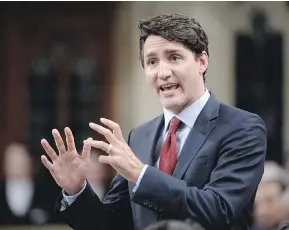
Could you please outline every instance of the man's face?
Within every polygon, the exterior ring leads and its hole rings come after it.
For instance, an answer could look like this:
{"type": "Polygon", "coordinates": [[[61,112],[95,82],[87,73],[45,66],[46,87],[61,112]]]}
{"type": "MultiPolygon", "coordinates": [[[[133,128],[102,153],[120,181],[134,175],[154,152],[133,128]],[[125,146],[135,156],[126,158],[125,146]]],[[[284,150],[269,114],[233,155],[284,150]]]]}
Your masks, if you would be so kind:
{"type": "Polygon", "coordinates": [[[147,81],[158,97],[163,107],[177,114],[200,97],[204,93],[205,89],[203,78],[203,74],[207,68],[208,62],[208,57],[205,51],[199,58],[183,45],[179,43],[169,41],[159,36],[151,35],[146,40],[143,48],[144,62],[144,68],[147,81]]]}
{"type": "Polygon", "coordinates": [[[32,175],[32,164],[31,159],[25,147],[17,144],[12,144],[5,154],[4,166],[5,174],[6,178],[11,180],[18,179],[29,179],[32,175]]]}
{"type": "Polygon", "coordinates": [[[261,182],[258,188],[255,200],[255,204],[254,213],[256,220],[264,226],[267,227],[274,227],[274,226],[279,224],[279,219],[280,221],[279,214],[279,210],[281,202],[282,192],[281,186],[279,183],[275,182],[271,181],[273,182],[261,182]]]}

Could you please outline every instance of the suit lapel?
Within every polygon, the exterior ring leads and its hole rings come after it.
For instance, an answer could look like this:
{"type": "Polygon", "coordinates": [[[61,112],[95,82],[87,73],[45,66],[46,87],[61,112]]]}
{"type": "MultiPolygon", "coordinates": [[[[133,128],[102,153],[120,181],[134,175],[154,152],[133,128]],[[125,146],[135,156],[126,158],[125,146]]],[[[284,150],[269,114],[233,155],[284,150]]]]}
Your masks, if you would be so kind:
{"type": "Polygon", "coordinates": [[[161,133],[163,125],[164,125],[164,119],[163,115],[160,115],[152,121],[152,122],[148,127],[148,132],[147,132],[141,147],[139,150],[140,152],[139,156],[138,156],[142,162],[142,163],[150,165],[152,165],[152,157],[155,152],[156,145],[161,133]]]}
{"type": "Polygon", "coordinates": [[[186,140],[182,150],[179,157],[176,167],[173,173],[173,176],[181,179],[186,171],[191,162],[194,158],[205,142],[214,128],[215,126],[215,120],[218,116],[219,108],[220,104],[217,100],[213,94],[211,94],[210,98],[201,112],[198,117],[195,123],[186,140]]]}

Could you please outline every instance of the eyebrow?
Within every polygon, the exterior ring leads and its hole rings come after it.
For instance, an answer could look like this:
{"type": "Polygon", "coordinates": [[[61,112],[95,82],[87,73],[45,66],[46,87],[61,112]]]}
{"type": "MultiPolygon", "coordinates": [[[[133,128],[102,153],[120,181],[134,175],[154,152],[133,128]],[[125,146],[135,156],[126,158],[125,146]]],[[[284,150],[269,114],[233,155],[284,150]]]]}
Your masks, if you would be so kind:
{"type": "MultiPolygon", "coordinates": [[[[180,50],[176,49],[167,49],[163,52],[166,54],[170,54],[180,52],[180,50]]],[[[150,52],[144,57],[148,57],[157,56],[157,53],[155,52],[150,52]]]]}

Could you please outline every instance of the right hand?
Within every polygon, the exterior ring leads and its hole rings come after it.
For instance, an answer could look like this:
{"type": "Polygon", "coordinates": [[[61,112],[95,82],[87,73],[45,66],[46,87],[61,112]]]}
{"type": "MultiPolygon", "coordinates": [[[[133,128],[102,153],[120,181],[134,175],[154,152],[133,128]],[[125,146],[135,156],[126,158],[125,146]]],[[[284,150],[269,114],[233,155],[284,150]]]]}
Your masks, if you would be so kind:
{"type": "Polygon", "coordinates": [[[48,160],[46,156],[42,155],[41,158],[43,164],[50,172],[52,176],[58,185],[65,191],[70,195],[75,195],[83,188],[86,177],[86,172],[89,168],[90,154],[91,146],[87,142],[90,138],[85,141],[84,142],[83,150],[81,155],[79,155],[75,147],[74,138],[72,133],[69,128],[65,128],[65,133],[67,145],[67,150],[59,132],[55,129],[52,130],[52,134],[54,138],[58,151],[58,155],[54,150],[47,141],[48,140],[42,139],[41,142],[42,145],[50,159],[51,159],[52,163],[48,160]]]}

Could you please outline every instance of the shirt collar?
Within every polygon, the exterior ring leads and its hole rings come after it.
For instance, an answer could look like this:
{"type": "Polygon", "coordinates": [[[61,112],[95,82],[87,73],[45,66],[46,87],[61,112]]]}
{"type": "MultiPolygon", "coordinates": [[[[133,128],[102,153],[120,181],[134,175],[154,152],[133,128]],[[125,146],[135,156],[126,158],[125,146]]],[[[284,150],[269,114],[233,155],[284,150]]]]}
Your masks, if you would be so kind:
{"type": "Polygon", "coordinates": [[[193,128],[193,126],[198,116],[204,107],[208,100],[210,96],[210,94],[207,88],[205,92],[198,100],[191,104],[186,108],[178,114],[175,114],[168,110],[164,108],[163,107],[165,121],[165,125],[164,130],[166,131],[168,127],[170,120],[174,117],[176,117],[182,121],[185,125],[191,127],[189,128],[193,128]]]}

